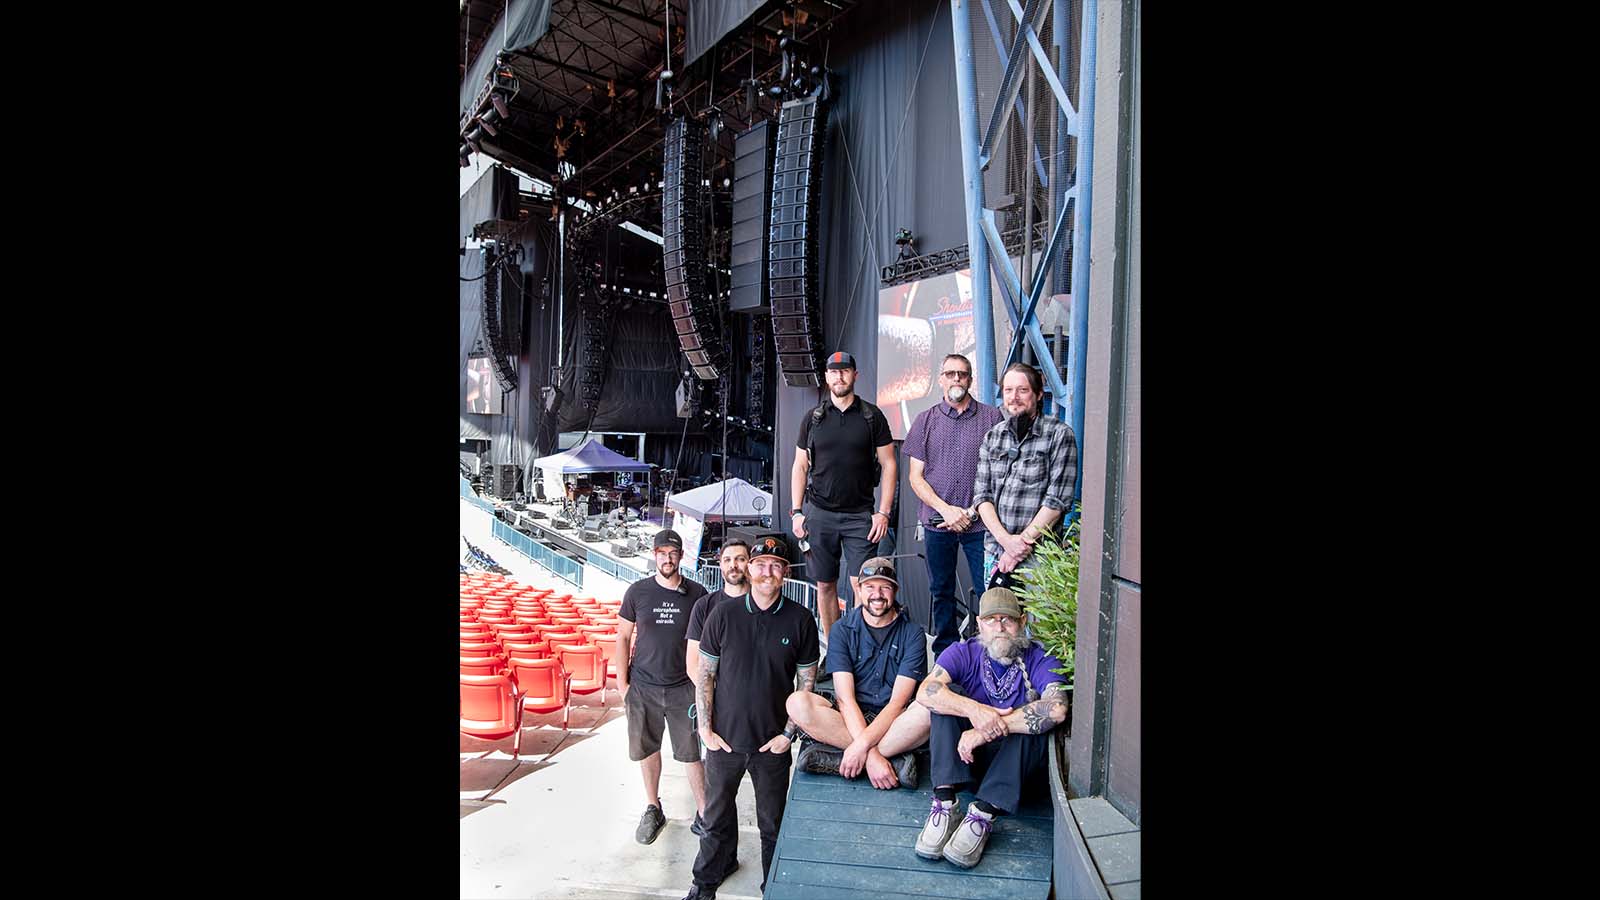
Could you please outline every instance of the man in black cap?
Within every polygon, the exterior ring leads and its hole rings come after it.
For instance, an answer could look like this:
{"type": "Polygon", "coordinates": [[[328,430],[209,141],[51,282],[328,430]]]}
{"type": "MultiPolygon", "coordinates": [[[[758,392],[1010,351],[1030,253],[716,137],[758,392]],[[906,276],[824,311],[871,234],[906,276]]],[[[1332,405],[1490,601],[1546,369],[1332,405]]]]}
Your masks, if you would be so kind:
{"type": "Polygon", "coordinates": [[[783,535],[767,535],[750,547],[750,593],[744,599],[721,602],[709,612],[701,632],[700,679],[695,693],[700,737],[707,749],[705,830],[693,868],[693,886],[684,900],[714,900],[718,886],[732,870],[738,837],[736,799],[740,778],[749,771],[755,795],[757,823],[761,834],[764,891],[786,802],[791,764],[790,746],[798,728],[785,714],[785,701],[798,683],[801,692],[813,689],[819,652],[815,619],[806,608],[781,596],[792,553],[783,535]]]}
{"type": "Polygon", "coordinates": [[[876,789],[915,788],[917,777],[913,749],[925,743],[929,732],[929,710],[914,702],[914,694],[927,672],[927,652],[923,629],[909,619],[896,596],[899,587],[893,562],[885,557],[870,558],[859,571],[860,605],[843,616],[834,626],[828,645],[826,667],[832,678],[836,698],[833,704],[813,692],[794,692],[786,702],[790,716],[811,739],[798,755],[796,764],[803,770],[853,779],[865,772],[876,789]]]}
{"type": "Polygon", "coordinates": [[[931,711],[930,758],[934,795],[930,813],[915,843],[915,852],[924,859],[945,859],[960,867],[971,868],[980,860],[996,818],[1018,810],[1023,783],[1046,762],[1048,747],[1046,732],[1065,720],[1068,709],[1065,677],[1052,671],[1064,666],[1026,633],[1026,622],[1015,594],[1005,587],[993,587],[980,598],[977,636],[947,647],[920,688],[917,700],[931,711]],[[974,785],[975,799],[964,818],[957,820],[957,791],[965,785],[974,785]]]}
{"type": "MultiPolygon", "coordinates": [[[[897,472],[896,455],[888,423],[876,406],[855,395],[856,363],[851,353],[837,352],[829,356],[825,367],[830,399],[805,415],[801,424],[791,476],[791,493],[795,505],[791,512],[792,532],[796,538],[810,539],[810,573],[817,581],[819,621],[824,634],[829,634],[840,614],[837,587],[842,547],[849,571],[855,573],[887,532],[894,501],[897,472]],[[880,492],[874,508],[874,464],[882,468],[875,482],[880,492]]],[[[857,587],[856,576],[851,576],[852,590],[857,587]]]]}
{"type": "Polygon", "coordinates": [[[684,652],[690,613],[696,601],[706,593],[704,587],[680,573],[683,541],[674,530],[660,530],[653,540],[654,575],[631,584],[624,594],[618,615],[617,675],[628,723],[629,758],[640,763],[648,805],[635,834],[639,844],[653,843],[666,821],[658,793],[662,765],[660,751],[663,729],[670,728],[674,758],[686,765],[689,784],[697,802],[697,821],[705,811],[705,779],[699,744],[688,714],[694,701],[694,689],[686,670],[684,652]]]}

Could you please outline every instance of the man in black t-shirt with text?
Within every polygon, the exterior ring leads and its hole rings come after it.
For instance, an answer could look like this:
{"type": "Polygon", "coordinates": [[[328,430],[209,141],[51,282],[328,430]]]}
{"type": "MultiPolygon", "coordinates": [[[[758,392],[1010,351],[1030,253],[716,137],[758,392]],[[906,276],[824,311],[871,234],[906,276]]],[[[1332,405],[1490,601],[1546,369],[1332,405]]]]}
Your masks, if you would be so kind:
{"type": "Polygon", "coordinates": [[[701,632],[699,681],[696,690],[699,734],[706,747],[706,825],[693,870],[694,884],[685,900],[711,900],[732,868],[738,839],[736,797],[741,777],[750,772],[762,845],[763,891],[770,868],[785,804],[792,760],[789,748],[798,727],[787,717],[785,702],[797,683],[801,691],[813,690],[820,653],[816,624],[810,610],[781,596],[792,553],[783,535],[762,537],[750,550],[750,595],[714,606],[701,632]]]}
{"type": "Polygon", "coordinates": [[[688,714],[694,701],[694,687],[685,668],[684,648],[692,605],[706,593],[703,586],[684,577],[678,567],[682,557],[682,538],[669,528],[655,534],[652,553],[657,569],[654,575],[637,581],[625,591],[619,612],[617,652],[618,681],[628,721],[629,758],[640,763],[648,805],[635,834],[641,844],[653,843],[666,821],[659,798],[661,733],[669,727],[674,758],[686,765],[688,780],[698,808],[695,818],[698,822],[705,811],[705,783],[699,743],[688,714]]]}

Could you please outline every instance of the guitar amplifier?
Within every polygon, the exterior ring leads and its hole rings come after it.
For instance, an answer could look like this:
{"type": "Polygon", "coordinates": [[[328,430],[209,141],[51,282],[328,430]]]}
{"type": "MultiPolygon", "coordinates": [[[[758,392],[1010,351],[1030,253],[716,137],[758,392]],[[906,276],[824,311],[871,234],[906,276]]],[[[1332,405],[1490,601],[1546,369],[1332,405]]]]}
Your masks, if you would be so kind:
{"type": "Polygon", "coordinates": [[[614,541],[610,545],[610,554],[619,558],[630,557],[634,555],[631,541],[619,543],[614,541]]]}

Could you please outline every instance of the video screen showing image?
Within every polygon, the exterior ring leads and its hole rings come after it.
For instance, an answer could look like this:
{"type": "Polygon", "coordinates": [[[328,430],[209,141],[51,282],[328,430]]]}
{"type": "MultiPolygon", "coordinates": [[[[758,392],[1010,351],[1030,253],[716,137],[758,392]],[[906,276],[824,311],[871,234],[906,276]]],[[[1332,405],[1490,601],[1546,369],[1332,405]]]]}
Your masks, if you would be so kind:
{"type": "Polygon", "coordinates": [[[503,413],[501,392],[497,384],[491,359],[487,357],[472,358],[467,361],[465,385],[465,401],[468,412],[483,414],[499,414],[503,413]]]}
{"type": "MultiPolygon", "coordinates": [[[[915,417],[941,400],[940,365],[947,353],[963,354],[976,373],[976,331],[973,314],[971,268],[958,271],[881,289],[879,300],[876,404],[883,410],[895,440],[903,440],[915,417]]],[[[991,276],[991,295],[997,369],[1007,357],[1013,332],[1010,318],[1005,311],[1005,295],[996,278],[991,276]]],[[[1048,328],[1065,321],[1070,308],[1070,296],[1042,297],[1036,313],[1042,327],[1048,328]]],[[[1013,272],[1020,268],[1020,257],[1011,257],[1013,272]]]]}

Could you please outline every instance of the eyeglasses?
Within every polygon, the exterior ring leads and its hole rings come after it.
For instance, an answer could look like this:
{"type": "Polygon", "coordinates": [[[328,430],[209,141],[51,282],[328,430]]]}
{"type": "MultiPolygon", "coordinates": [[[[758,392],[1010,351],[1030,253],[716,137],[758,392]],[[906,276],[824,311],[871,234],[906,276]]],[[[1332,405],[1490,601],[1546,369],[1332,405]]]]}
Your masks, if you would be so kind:
{"type": "Polygon", "coordinates": [[[980,621],[985,622],[993,626],[1014,627],[1021,625],[1019,620],[1013,617],[1006,615],[990,615],[992,616],[981,617],[980,621]]]}
{"type": "Polygon", "coordinates": [[[941,373],[944,377],[952,379],[969,379],[972,377],[970,372],[957,370],[948,370],[941,373]]]}
{"type": "Polygon", "coordinates": [[[863,567],[859,576],[861,578],[878,577],[884,577],[892,579],[896,579],[896,570],[892,565],[886,564],[867,566],[863,567]]]}

